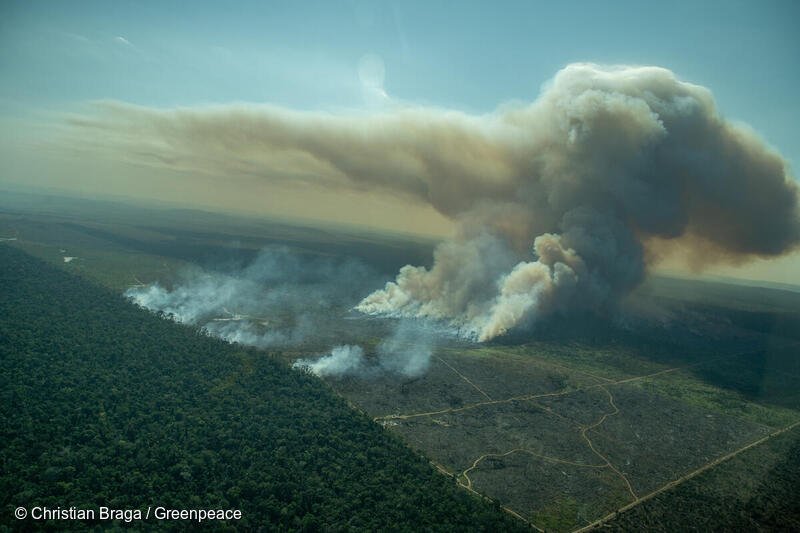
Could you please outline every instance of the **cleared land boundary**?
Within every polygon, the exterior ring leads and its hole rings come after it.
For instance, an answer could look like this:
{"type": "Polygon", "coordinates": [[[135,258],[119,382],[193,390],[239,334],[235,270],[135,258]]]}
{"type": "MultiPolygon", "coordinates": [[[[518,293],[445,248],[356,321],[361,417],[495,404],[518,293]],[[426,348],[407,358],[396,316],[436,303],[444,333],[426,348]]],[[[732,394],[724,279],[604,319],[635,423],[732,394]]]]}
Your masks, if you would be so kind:
{"type": "Polygon", "coordinates": [[[791,430],[800,425],[800,419],[790,425],[775,431],[745,446],[716,459],[697,469],[677,479],[670,482],[650,493],[637,499],[632,502],[584,527],[574,530],[573,533],[581,533],[591,531],[602,526],[619,515],[649,500],[658,495],[678,486],[702,473],[723,463],[729,460],[743,452],[762,444],[778,436],[791,430]]]}
{"type": "MultiPolygon", "coordinates": [[[[625,384],[665,374],[707,364],[721,359],[743,355],[751,351],[713,357],[693,364],[663,369],[653,373],[609,381],[606,377],[606,383],[598,383],[582,387],[564,389],[548,393],[515,396],[510,398],[493,400],[476,385],[444,360],[439,359],[461,378],[487,397],[489,401],[475,403],[460,407],[430,412],[385,415],[373,418],[376,422],[392,420],[402,420],[448,413],[454,413],[482,407],[521,401],[530,401],[547,397],[556,397],[593,389],[601,389],[609,396],[610,404],[615,411],[611,413],[605,413],[600,420],[591,425],[582,428],[582,436],[587,442],[591,450],[607,463],[602,467],[608,467],[621,477],[634,499],[630,503],[583,527],[576,529],[571,533],[584,533],[601,527],[622,513],[634,508],[658,495],[678,486],[704,472],[721,464],[743,452],[791,430],[800,425],[800,420],[777,430],[742,447],[716,459],[684,475],[641,497],[637,496],[626,476],[619,472],[608,459],[597,451],[585,433],[598,426],[610,416],[616,415],[619,411],[613,400],[613,394],[605,387],[625,384]]],[[[459,486],[483,498],[493,501],[490,497],[475,490],[468,475],[485,458],[494,456],[501,457],[516,453],[527,453],[548,461],[560,463],[571,463],[561,459],[537,454],[520,448],[503,453],[492,453],[483,455],[476,459],[471,467],[456,476],[437,463],[433,463],[440,472],[455,477],[459,486]],[[461,481],[462,476],[467,483],[461,481]]],[[[503,510],[523,521],[538,531],[545,531],[509,507],[501,506],[503,510]]],[[[596,468],[601,465],[574,464],[583,467],[596,468]]]]}

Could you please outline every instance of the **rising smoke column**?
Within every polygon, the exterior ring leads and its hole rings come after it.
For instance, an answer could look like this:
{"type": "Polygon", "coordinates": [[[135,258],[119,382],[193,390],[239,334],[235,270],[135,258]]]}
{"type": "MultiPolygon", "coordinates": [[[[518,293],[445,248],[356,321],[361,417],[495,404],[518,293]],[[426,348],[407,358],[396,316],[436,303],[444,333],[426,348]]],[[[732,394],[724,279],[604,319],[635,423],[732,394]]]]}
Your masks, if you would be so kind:
{"type": "Polygon", "coordinates": [[[718,260],[777,255],[796,246],[800,237],[797,185],[790,179],[785,161],[744,127],[733,125],[719,116],[709,90],[677,80],[671,72],[656,68],[602,68],[576,64],[563,70],[535,103],[526,108],[507,112],[501,119],[519,135],[507,144],[515,171],[512,197],[476,205],[458,216],[465,231],[457,245],[445,244],[437,250],[433,267],[403,267],[396,280],[365,298],[357,307],[365,313],[444,318],[481,342],[499,336],[524,321],[558,312],[607,308],[642,281],[647,269],[645,247],[650,238],[680,239],[718,260]],[[489,266],[496,256],[482,247],[488,233],[513,249],[518,232],[533,242],[531,258],[504,269],[489,266]],[[465,269],[478,275],[468,275],[479,287],[465,296],[463,283],[452,283],[465,275],[465,269]],[[522,228],[503,215],[503,208],[514,214],[521,212],[522,228]],[[486,296],[487,285],[494,293],[486,296]]]}
{"type": "Polygon", "coordinates": [[[101,104],[99,115],[74,118],[82,144],[159,166],[223,176],[243,184],[258,179],[337,189],[383,191],[430,205],[459,224],[458,236],[436,248],[432,268],[404,266],[395,280],[363,299],[356,308],[365,313],[438,319],[477,339],[489,340],[524,322],[553,314],[608,309],[642,281],[654,256],[653,243],[677,242],[697,263],[777,256],[796,247],[800,237],[798,189],[783,158],[745,127],[726,121],[718,111],[709,90],[677,79],[670,70],[652,67],[607,67],[578,63],[561,70],[533,103],[477,117],[446,110],[402,106],[379,115],[349,115],[291,111],[275,107],[236,106],[165,111],[114,103],[101,104]]]}

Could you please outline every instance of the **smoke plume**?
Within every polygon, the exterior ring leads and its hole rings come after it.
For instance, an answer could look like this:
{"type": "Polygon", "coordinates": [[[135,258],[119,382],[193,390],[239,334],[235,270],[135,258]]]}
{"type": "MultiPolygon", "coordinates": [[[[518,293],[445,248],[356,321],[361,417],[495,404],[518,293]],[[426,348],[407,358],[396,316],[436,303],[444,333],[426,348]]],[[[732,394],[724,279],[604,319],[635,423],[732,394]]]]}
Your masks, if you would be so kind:
{"type": "Polygon", "coordinates": [[[405,319],[400,321],[390,336],[386,338],[377,346],[378,366],[383,371],[401,375],[410,378],[418,377],[424,374],[428,369],[435,344],[436,332],[432,331],[429,324],[416,320],[405,319]]]}
{"type": "Polygon", "coordinates": [[[353,376],[367,378],[385,374],[418,377],[428,369],[436,337],[447,333],[424,321],[409,319],[370,319],[361,315],[349,316],[350,309],[379,279],[370,269],[359,262],[304,254],[283,247],[264,250],[247,266],[220,271],[193,269],[185,271],[170,289],[157,284],[133,286],[124,294],[139,306],[165,315],[178,322],[199,327],[208,334],[232,343],[263,348],[281,348],[308,351],[335,345],[330,351],[315,359],[298,359],[293,366],[306,369],[321,377],[353,376]],[[354,341],[375,336],[382,338],[368,358],[360,345],[340,344],[343,340],[354,341]]]}
{"type": "Polygon", "coordinates": [[[124,294],[135,303],[151,311],[163,313],[177,322],[198,326],[208,333],[227,341],[258,347],[294,347],[304,344],[320,344],[331,342],[329,337],[338,335],[337,328],[330,321],[358,301],[363,293],[377,278],[369,268],[358,262],[321,257],[293,252],[285,248],[263,250],[254,261],[247,266],[223,271],[186,270],[172,288],[167,288],[157,284],[130,287],[124,294]]]}
{"type": "Polygon", "coordinates": [[[155,165],[222,176],[230,180],[268,179],[326,187],[389,192],[429,204],[459,224],[458,236],[436,249],[432,268],[404,266],[394,281],[363,299],[356,308],[367,314],[436,318],[479,340],[490,340],[516,326],[555,313],[609,310],[643,279],[658,254],[654,243],[678,243],[699,263],[776,256],[795,248],[800,240],[798,189],[785,160],[746,127],[729,122],[718,112],[710,90],[680,80],[667,69],[651,67],[605,67],[577,63],[560,71],[532,104],[504,107],[489,115],[477,116],[435,109],[402,107],[380,115],[343,115],[295,112],[273,107],[240,107],[163,111],[107,102],[98,115],[73,119],[84,141],[155,165]]]}
{"type": "Polygon", "coordinates": [[[332,377],[353,376],[368,378],[386,374],[403,376],[407,378],[416,378],[427,372],[434,349],[436,336],[444,336],[448,333],[433,328],[431,324],[423,321],[411,319],[403,319],[393,325],[391,333],[378,344],[373,357],[365,356],[363,348],[353,345],[343,345],[334,347],[330,352],[316,359],[299,359],[293,364],[293,368],[303,368],[321,377],[332,377]]]}
{"type": "Polygon", "coordinates": [[[363,349],[359,346],[343,345],[334,347],[329,354],[315,360],[307,359],[299,359],[293,364],[293,368],[302,369],[306,369],[319,377],[340,376],[351,374],[361,374],[364,370],[366,364],[363,349]]]}

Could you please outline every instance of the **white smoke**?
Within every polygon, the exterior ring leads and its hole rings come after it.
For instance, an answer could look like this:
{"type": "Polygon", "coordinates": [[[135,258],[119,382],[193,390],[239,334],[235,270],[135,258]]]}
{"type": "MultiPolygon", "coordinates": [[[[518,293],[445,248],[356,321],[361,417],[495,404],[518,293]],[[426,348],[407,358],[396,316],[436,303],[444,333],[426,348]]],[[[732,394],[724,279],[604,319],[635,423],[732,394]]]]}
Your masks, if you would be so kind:
{"type": "Polygon", "coordinates": [[[394,325],[393,331],[376,346],[374,357],[369,358],[364,355],[364,350],[359,346],[344,345],[335,347],[327,354],[315,359],[299,359],[293,364],[293,368],[306,369],[320,377],[332,377],[352,376],[367,378],[388,374],[412,378],[419,377],[427,372],[434,349],[436,337],[449,334],[444,331],[434,329],[433,325],[424,321],[409,319],[402,319],[394,325]]]}
{"type": "Polygon", "coordinates": [[[384,371],[401,375],[410,378],[418,377],[427,372],[433,352],[437,332],[433,331],[429,324],[416,320],[405,319],[400,321],[396,328],[390,336],[381,341],[376,350],[378,354],[379,366],[384,371]]]}
{"type": "Polygon", "coordinates": [[[223,274],[192,271],[185,275],[186,279],[170,291],[157,283],[146,286],[136,286],[128,289],[125,295],[139,306],[168,315],[179,323],[196,324],[205,319],[230,314],[227,310],[229,306],[239,305],[242,295],[251,294],[258,289],[250,280],[237,278],[223,274]]]}
{"type": "Polygon", "coordinates": [[[124,295],[141,307],[164,314],[178,322],[201,327],[205,332],[230,342],[262,348],[281,346],[297,346],[306,342],[327,342],[325,335],[333,334],[325,328],[332,315],[346,311],[359,297],[374,278],[374,274],[360,263],[348,260],[336,260],[294,253],[284,248],[263,250],[254,261],[245,267],[222,272],[195,269],[184,272],[178,282],[170,290],[158,284],[130,287],[124,295]]]}
{"type": "Polygon", "coordinates": [[[428,368],[436,337],[448,334],[423,321],[408,319],[394,320],[348,319],[349,309],[376,279],[369,269],[356,262],[315,257],[296,253],[284,248],[263,250],[251,264],[243,268],[219,272],[195,269],[184,272],[180,281],[170,290],[158,284],[133,286],[124,294],[139,306],[161,313],[178,322],[198,326],[205,332],[228,342],[263,348],[276,347],[311,350],[349,333],[352,338],[379,335],[386,337],[376,345],[373,357],[366,357],[362,346],[338,344],[322,357],[297,359],[293,367],[306,369],[321,377],[354,376],[368,378],[386,374],[413,377],[421,376],[428,368]]]}
{"type": "Polygon", "coordinates": [[[299,359],[293,364],[293,368],[300,369],[306,369],[319,377],[340,376],[355,374],[362,374],[366,366],[363,349],[359,346],[343,345],[334,347],[329,354],[315,360],[307,359],[299,359]]]}

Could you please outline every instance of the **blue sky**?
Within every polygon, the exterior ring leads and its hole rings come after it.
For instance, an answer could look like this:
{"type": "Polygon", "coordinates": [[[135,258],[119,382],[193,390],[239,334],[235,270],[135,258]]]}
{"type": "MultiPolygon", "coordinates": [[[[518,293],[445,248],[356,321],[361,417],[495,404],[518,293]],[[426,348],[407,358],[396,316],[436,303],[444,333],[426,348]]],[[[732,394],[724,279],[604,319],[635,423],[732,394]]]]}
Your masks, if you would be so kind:
{"type": "Polygon", "coordinates": [[[120,0],[111,2],[4,2],[0,8],[0,113],[19,114],[44,109],[59,110],[88,100],[113,99],[154,106],[185,106],[205,103],[266,102],[302,109],[356,108],[365,105],[357,65],[366,54],[379,57],[385,66],[385,89],[393,98],[475,112],[490,111],[507,100],[534,100],[542,84],[570,61],[651,64],[667,67],[684,79],[712,88],[724,115],[750,124],[795,164],[800,158],[800,143],[794,130],[797,118],[796,89],[800,80],[800,39],[795,26],[800,17],[800,3],[792,1],[650,2],[358,2],[136,2],[120,0]]]}

